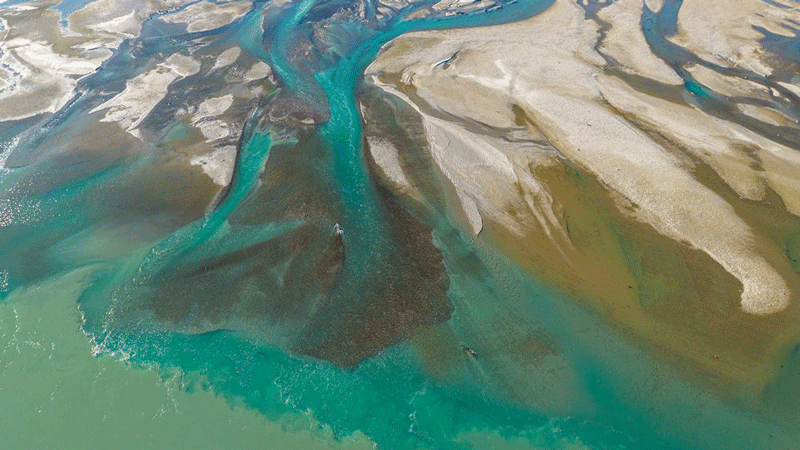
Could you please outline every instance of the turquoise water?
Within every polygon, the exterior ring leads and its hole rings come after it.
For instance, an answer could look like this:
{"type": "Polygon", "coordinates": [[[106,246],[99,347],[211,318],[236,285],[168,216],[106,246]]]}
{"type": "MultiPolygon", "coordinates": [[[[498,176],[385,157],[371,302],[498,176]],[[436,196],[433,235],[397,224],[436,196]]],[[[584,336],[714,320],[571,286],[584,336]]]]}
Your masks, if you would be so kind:
{"type": "MultiPolygon", "coordinates": [[[[494,249],[458,229],[435,207],[412,215],[399,199],[375,185],[363,153],[361,118],[355,98],[363,71],[388,40],[413,30],[491,25],[529,17],[546,9],[552,1],[519,1],[490,12],[449,18],[405,19],[422,3],[409,6],[384,22],[334,21],[330,25],[336,42],[306,61],[293,50],[311,34],[310,17],[325,17],[323,4],[306,0],[275,10],[262,3],[235,23],[199,37],[221,47],[235,42],[251,56],[269,63],[282,83],[248,117],[243,126],[233,181],[209,211],[185,211],[178,206],[139,200],[162,195],[163,186],[150,180],[161,164],[158,145],[142,144],[135,153],[109,138],[103,158],[72,151],[65,143],[92,125],[84,114],[122,88],[122,83],[169,53],[200,45],[192,35],[144,36],[139,43],[125,43],[101,71],[81,83],[82,93],[69,108],[24,132],[10,127],[2,138],[8,168],[0,172],[2,226],[0,230],[0,306],[6,349],[19,349],[20,337],[7,325],[36,320],[38,308],[50,327],[62,334],[26,339],[47,346],[66,336],[71,350],[64,367],[77,367],[74,384],[99,370],[120,371],[98,387],[83,390],[95,403],[109,400],[93,390],[134,378],[143,405],[115,405],[109,413],[159,405],[161,385],[175,390],[189,418],[175,418],[159,431],[106,444],[118,448],[143,439],[152,448],[240,448],[257,448],[260,435],[266,448],[302,448],[331,441],[348,448],[416,449],[509,448],[572,449],[791,449],[798,439],[797,425],[746,405],[732,404],[700,387],[692,379],[563,295],[535,282],[494,249]],[[325,119],[322,123],[272,122],[265,113],[275,98],[325,119]],[[213,411],[208,417],[229,420],[213,438],[183,441],[173,438],[202,417],[203,407],[213,411]],[[542,342],[549,350],[535,360],[513,350],[527,342],[542,342]],[[426,355],[426,345],[408,337],[419,328],[432,332],[435,357],[426,355]],[[476,350],[477,359],[464,352],[463,345],[476,350]],[[247,432],[228,433],[240,424],[247,432]]],[[[98,446],[125,422],[97,423],[103,408],[89,407],[83,420],[100,429],[85,431],[98,446]]],[[[54,369],[43,360],[56,350],[7,363],[54,369]]],[[[11,386],[25,378],[7,367],[1,373],[11,386]]],[[[192,184],[178,189],[178,196],[192,196],[192,184]]],[[[687,80],[687,89],[697,94],[705,90],[687,80]]],[[[8,403],[15,395],[5,389],[0,399],[8,403]]],[[[70,438],[69,448],[80,448],[80,439],[70,438]]],[[[48,424],[65,420],[63,411],[48,424]]],[[[652,36],[669,34],[653,27],[652,36]]],[[[204,436],[198,425],[191,436],[204,436]]],[[[55,439],[41,439],[42,449],[55,439]]]]}

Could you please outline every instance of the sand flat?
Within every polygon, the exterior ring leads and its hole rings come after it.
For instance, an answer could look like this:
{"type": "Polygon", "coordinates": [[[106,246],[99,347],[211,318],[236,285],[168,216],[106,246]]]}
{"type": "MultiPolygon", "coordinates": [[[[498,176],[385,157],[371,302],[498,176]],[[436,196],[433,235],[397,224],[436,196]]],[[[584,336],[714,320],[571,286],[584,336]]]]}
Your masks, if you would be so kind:
{"type": "Polygon", "coordinates": [[[195,3],[176,13],[164,16],[162,20],[169,23],[179,23],[187,25],[187,31],[192,32],[200,32],[215,29],[230,24],[235,20],[245,15],[251,8],[251,3],[242,1],[236,2],[218,4],[205,1],[195,3]]]}
{"type": "Polygon", "coordinates": [[[114,97],[93,109],[91,113],[106,111],[102,121],[117,122],[126,131],[138,137],[137,127],[166,95],[170,84],[176,80],[197,73],[200,68],[200,63],[188,56],[174,54],[151,70],[135,77],[126,83],[125,89],[114,97]]]}
{"type": "MultiPolygon", "coordinates": [[[[675,71],[650,51],[640,25],[640,20],[644,6],[641,0],[619,0],[599,12],[599,17],[610,24],[610,28],[600,48],[602,53],[612,57],[628,70],[635,73],[669,85],[678,85],[684,83],[675,71]]],[[[652,5],[651,9],[660,9],[660,5],[652,5]]]]}
{"type": "Polygon", "coordinates": [[[777,33],[786,33],[781,25],[791,25],[789,19],[800,17],[800,12],[795,4],[780,7],[761,0],[685,0],[682,5],[678,16],[679,33],[671,40],[693,52],[702,58],[724,66],[739,66],[763,75],[770,75],[772,69],[766,59],[766,54],[758,41],[764,36],[753,27],[759,26],[777,33]]]}
{"type": "MultiPolygon", "coordinates": [[[[633,216],[649,224],[666,236],[703,250],[742,283],[741,308],[754,314],[771,314],[787,308],[791,294],[783,278],[752,245],[752,230],[723,199],[694,178],[685,160],[677,157],[608,106],[608,102],[627,96],[641,104],[628,103],[627,115],[636,116],[656,109],[647,106],[661,103],[630,88],[620,89],[621,82],[601,78],[603,61],[592,49],[598,35],[596,25],[586,22],[581,10],[569,1],[557,1],[548,11],[530,20],[503,26],[501,32],[492,27],[431,33],[413,33],[395,40],[368,70],[368,74],[394,74],[432,108],[455,113],[461,109],[475,109],[469,92],[480,92],[486,105],[519,105],[534,119],[535,125],[565,156],[598,177],[608,189],[625,199],[619,206],[624,209],[634,204],[633,216]],[[528,45],[518,45],[517,35],[538,36],[528,45]],[[454,56],[447,71],[434,69],[438,62],[454,56]],[[424,51],[419,43],[426,42],[424,51]]],[[[687,131],[696,138],[681,141],[697,153],[708,154],[704,145],[712,145],[719,150],[707,158],[725,179],[732,180],[743,174],[750,177],[750,184],[732,183],[744,195],[755,198],[762,195],[765,178],[749,169],[743,156],[728,149],[729,142],[700,141],[699,135],[719,136],[730,129],[719,125],[717,118],[694,114],[691,124],[662,121],[662,125],[679,135],[687,131]]],[[[475,157],[462,146],[441,145],[437,137],[431,140],[432,150],[460,195],[467,211],[471,200],[482,197],[492,183],[483,182],[479,188],[471,182],[472,171],[458,172],[451,169],[475,157]]],[[[495,151],[488,142],[470,147],[488,158],[495,151]]],[[[767,144],[736,128],[741,137],[749,137],[755,147],[767,144]]],[[[521,201],[512,190],[506,190],[507,204],[521,201]]],[[[439,123],[438,129],[448,129],[448,136],[458,135],[453,126],[439,123]]],[[[501,169],[493,175],[495,184],[507,178],[501,169]]],[[[482,214],[491,214],[491,208],[480,209],[481,202],[476,202],[482,214]]]]}

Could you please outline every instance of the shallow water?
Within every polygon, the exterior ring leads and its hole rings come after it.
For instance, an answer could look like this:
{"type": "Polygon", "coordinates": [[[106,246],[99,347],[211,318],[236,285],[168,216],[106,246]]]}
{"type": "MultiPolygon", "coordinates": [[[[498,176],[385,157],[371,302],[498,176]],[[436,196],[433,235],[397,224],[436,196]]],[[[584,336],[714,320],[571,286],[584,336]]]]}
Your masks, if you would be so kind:
{"type": "MultiPolygon", "coordinates": [[[[306,0],[279,6],[257,2],[248,14],[228,25],[202,33],[166,32],[156,13],[145,22],[141,37],[126,41],[97,72],[81,80],[75,100],[58,113],[0,129],[0,262],[0,395],[2,436],[12,436],[9,448],[167,448],[326,448],[470,448],[715,449],[792,448],[800,435],[792,408],[798,395],[787,370],[771,389],[788,393],[786,403],[773,409],[728,400],[591,310],[525,274],[500,252],[460,229],[434,200],[422,212],[376,183],[363,149],[362,119],[355,99],[363,71],[386,42],[408,31],[488,25],[523,19],[544,11],[553,1],[520,1],[466,15],[407,19],[430,2],[418,2],[379,18],[372,10],[363,21],[331,3],[306,0]],[[276,80],[236,83],[203,65],[199,72],[176,82],[143,123],[141,141],[120,132],[90,137],[99,116],[89,112],[124,89],[128,81],[179,53],[214,56],[233,46],[243,49],[247,62],[264,61],[271,66],[276,80]],[[173,150],[193,138],[179,130],[181,107],[228,91],[240,93],[257,84],[262,95],[241,108],[232,183],[220,191],[194,169],[175,164],[173,150]]],[[[678,0],[654,16],[646,12],[642,23],[654,52],[677,67],[687,61],[663,37],[674,31],[678,0]]],[[[723,100],[697,100],[706,110],[730,115],[723,100]]],[[[706,90],[687,77],[686,93],[704,98],[706,90]]],[[[444,188],[430,181],[429,196],[445,196],[444,188]]],[[[789,352],[785,366],[800,367],[800,359],[789,352]]]]}

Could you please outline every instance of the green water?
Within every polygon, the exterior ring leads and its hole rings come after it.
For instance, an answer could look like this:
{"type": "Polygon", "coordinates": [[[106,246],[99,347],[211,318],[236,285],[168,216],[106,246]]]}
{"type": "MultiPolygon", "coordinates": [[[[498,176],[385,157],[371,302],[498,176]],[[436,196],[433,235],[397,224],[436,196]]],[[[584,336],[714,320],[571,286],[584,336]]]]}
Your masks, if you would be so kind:
{"type": "Polygon", "coordinates": [[[355,436],[334,444],[325,430],[307,416],[298,415],[290,425],[269,422],[257,413],[240,406],[233,406],[206,389],[189,390],[179,373],[166,373],[129,365],[122,358],[94,357],[91,343],[81,329],[81,319],[75,302],[91,280],[93,268],[89,267],[52,279],[33,288],[18,290],[0,306],[0,402],[3,406],[0,423],[4,449],[82,449],[86,448],[151,449],[178,448],[205,449],[235,448],[328,449],[332,448],[365,449],[373,447],[364,436],[355,436]]]}

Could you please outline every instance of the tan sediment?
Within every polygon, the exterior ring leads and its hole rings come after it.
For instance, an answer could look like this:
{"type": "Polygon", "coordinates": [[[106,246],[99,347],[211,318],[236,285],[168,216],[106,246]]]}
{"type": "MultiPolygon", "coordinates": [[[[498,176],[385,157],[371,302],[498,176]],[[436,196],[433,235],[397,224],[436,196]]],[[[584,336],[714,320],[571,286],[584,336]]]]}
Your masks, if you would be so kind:
{"type": "MultiPolygon", "coordinates": [[[[740,394],[753,399],[758,398],[773,372],[773,366],[781,348],[797,338],[797,311],[788,311],[768,316],[754,316],[741,310],[737,298],[742,285],[706,254],[663,236],[650,226],[632,220],[617,208],[616,201],[597,180],[576,168],[564,165],[535,170],[535,175],[554,198],[573,245],[566,252],[569,262],[563,257],[564,246],[558,247],[535,229],[523,238],[518,238],[497,224],[487,220],[483,236],[508,255],[520,266],[571,295],[589,302],[612,322],[653,344],[682,367],[694,367],[722,382],[720,388],[729,393],[726,383],[735,383],[740,394]]],[[[748,218],[762,213],[743,201],[736,211],[748,218]]],[[[783,220],[798,221],[777,208],[776,213],[783,220]]],[[[797,278],[792,277],[792,288],[797,289],[797,278]]]]}
{"type": "MultiPolygon", "coordinates": [[[[800,282],[785,253],[785,241],[800,231],[800,161],[795,152],[739,125],[712,117],[689,105],[654,98],[601,71],[604,61],[591,50],[598,36],[594,22],[587,22],[574,3],[559,0],[550,10],[531,20],[499,27],[408,34],[389,43],[367,71],[367,82],[408,103],[419,114],[434,162],[452,185],[465,211],[474,205],[480,217],[480,235],[534,275],[589,303],[622,328],[662,349],[665,356],[724,383],[736,383],[739,394],[755,400],[772,375],[780,349],[798,337],[798,312],[790,306],[800,289],[800,282]],[[529,125],[529,142],[556,147],[545,164],[541,160],[543,153],[497,137],[524,122],[529,125]],[[492,170],[474,169],[481,157],[498,166],[492,170]],[[519,44],[520,35],[537,37],[527,45],[519,44]],[[533,180],[527,191],[540,194],[526,197],[523,180],[533,180]],[[549,211],[544,221],[536,214],[549,211]],[[498,152],[506,159],[491,159],[498,152]]],[[[753,88],[772,96],[763,87],[734,80],[726,89],[748,96],[753,88]]],[[[663,82],[673,76],[666,72],[644,75],[663,82]]],[[[642,3],[628,2],[619,7],[640,8],[642,3]]],[[[645,74],[643,67],[628,67],[630,72],[645,74]]],[[[464,226],[475,231],[477,222],[470,221],[464,226]]],[[[717,74],[703,72],[706,81],[717,74]]],[[[647,50],[631,49],[630,56],[647,50]]]]}
{"type": "MultiPolygon", "coordinates": [[[[551,201],[536,180],[524,172],[516,171],[517,165],[526,166],[552,163],[549,159],[540,157],[552,151],[528,142],[516,142],[500,137],[480,134],[435,116],[431,111],[426,111],[416,105],[404,94],[387,84],[373,79],[373,84],[407,101],[420,115],[433,160],[446,178],[451,182],[460,201],[460,205],[473,233],[478,235],[482,228],[482,215],[486,214],[500,221],[509,229],[522,234],[520,220],[535,219],[547,233],[562,233],[550,207],[551,201]],[[516,201],[508,196],[508,192],[520,192],[519,200],[529,207],[529,216],[515,216],[506,211],[508,201],[516,201]],[[453,158],[452,154],[458,154],[459,158],[453,158]]],[[[507,128],[520,128],[510,104],[505,102],[506,112],[494,118],[493,122],[507,128]]]]}
{"type": "Polygon", "coordinates": [[[257,61],[244,75],[244,79],[247,81],[251,81],[258,80],[272,76],[272,71],[271,67],[262,61],[257,61]]]}
{"type": "Polygon", "coordinates": [[[398,155],[400,150],[395,147],[390,141],[373,136],[367,136],[367,143],[370,154],[386,179],[392,183],[391,187],[393,191],[400,191],[415,198],[418,195],[403,170],[398,155]]]}
{"type": "Polygon", "coordinates": [[[228,94],[218,97],[214,97],[206,99],[198,105],[197,110],[191,119],[193,124],[208,118],[218,116],[222,114],[230,108],[234,102],[234,98],[232,94],[228,94]]]}
{"type": "Polygon", "coordinates": [[[235,162],[237,154],[236,147],[232,146],[225,146],[214,150],[214,151],[208,154],[191,157],[190,164],[200,166],[205,174],[206,173],[217,185],[226,186],[230,183],[234,170],[235,162]]]}
{"type": "Polygon", "coordinates": [[[600,49],[602,53],[612,57],[626,69],[638,74],[666,84],[677,85],[682,84],[683,80],[665,63],[651,52],[641,29],[640,22],[644,6],[641,0],[619,0],[599,12],[599,17],[611,26],[600,49]]]}
{"type": "Polygon", "coordinates": [[[202,1],[189,6],[176,13],[167,15],[161,18],[166,22],[186,24],[188,32],[198,32],[211,30],[231,23],[246,14],[251,8],[252,4],[244,1],[219,4],[212,3],[207,1],[202,1]]]}
{"type": "Polygon", "coordinates": [[[0,42],[1,63],[7,66],[4,89],[0,93],[0,121],[20,119],[44,113],[53,113],[66,104],[73,95],[78,80],[96,70],[104,60],[108,58],[124,39],[137,36],[140,31],[141,22],[152,13],[179,5],[183,0],[151,0],[133,4],[116,0],[101,0],[87,4],[69,17],[67,29],[60,27],[61,13],[51,8],[58,3],[52,0],[48,0],[29,5],[24,8],[3,8],[0,17],[5,29],[3,38],[0,42]]]}
{"type": "MultiPolygon", "coordinates": [[[[782,277],[751,247],[752,231],[727,203],[692,177],[684,163],[605,105],[608,98],[619,109],[622,97],[637,100],[635,108],[655,110],[654,101],[601,74],[597,67],[601,63],[591,49],[597,33],[574,4],[560,0],[544,14],[527,22],[507,26],[502,34],[486,29],[442,33],[442,45],[435,44],[425,51],[404,52],[402,47],[413,47],[420,39],[429,43],[431,38],[423,32],[402,38],[385,48],[384,56],[367,70],[372,73],[402,73],[401,81],[413,85],[418,96],[435,108],[458,116],[461,109],[472,109],[472,115],[492,115],[491,106],[517,102],[533,119],[540,131],[566,156],[594,174],[610,189],[635,207],[629,212],[667,236],[705,251],[744,284],[740,303],[745,311],[757,314],[774,313],[787,307],[791,295],[782,277]],[[543,37],[524,49],[525,57],[520,57],[521,48],[504,41],[522,33],[543,37]],[[477,92],[486,99],[480,103],[490,107],[476,109],[470,99],[458,92],[477,92]],[[550,27],[556,23],[570,32],[559,34],[550,27]],[[436,64],[453,56],[446,70],[436,64]]],[[[477,200],[495,185],[516,181],[508,161],[489,156],[497,152],[496,147],[484,138],[469,136],[458,127],[435,118],[425,119],[430,123],[431,150],[458,191],[475,231],[477,222],[468,210],[476,208],[482,213],[497,218],[490,208],[477,200]],[[474,167],[481,158],[492,167],[494,183],[474,183],[476,170],[453,170],[454,166],[474,167]]],[[[717,127],[715,118],[699,117],[700,121],[687,126],[669,121],[676,134],[690,132],[699,135],[717,127]]],[[[753,181],[739,190],[751,197],[757,197],[762,189],[760,175],[740,170],[727,178],[734,179],[743,172],[749,174],[753,181]]],[[[715,167],[724,174],[742,166],[731,165],[724,157],[714,157],[715,167]]],[[[726,147],[711,141],[719,153],[726,147]]]]}
{"type": "Polygon", "coordinates": [[[166,95],[170,84],[179,79],[197,73],[200,69],[200,63],[188,56],[177,54],[173,54],[155,68],[128,81],[124,90],[109,100],[93,109],[91,113],[105,111],[105,116],[100,120],[110,122],[117,122],[126,131],[138,137],[137,127],[166,95]]]}
{"type": "Polygon", "coordinates": [[[660,11],[663,6],[663,1],[665,0],[645,0],[644,4],[645,3],[651,11],[660,11]]]}
{"type": "Polygon", "coordinates": [[[204,172],[218,185],[225,186],[231,181],[236,160],[237,151],[234,145],[220,145],[220,140],[231,136],[233,128],[229,123],[230,119],[223,115],[231,108],[235,101],[234,94],[227,94],[222,96],[205,99],[194,110],[190,120],[191,125],[199,130],[206,142],[212,146],[217,145],[212,151],[195,155],[189,160],[190,164],[200,166],[204,172]]]}
{"type": "MultiPolygon", "coordinates": [[[[0,11],[0,18],[6,23],[7,31],[0,45],[0,63],[6,66],[5,88],[0,93],[0,121],[20,119],[43,113],[53,113],[69,100],[77,83],[77,77],[93,72],[105,55],[91,54],[86,58],[74,52],[66,53],[59,51],[57,38],[51,30],[58,30],[59,14],[43,6],[19,13],[11,11],[0,11]]],[[[70,44],[78,44],[82,41],[72,39],[70,44]]]]}
{"type": "Polygon", "coordinates": [[[241,51],[239,47],[233,47],[224,51],[217,56],[215,63],[211,70],[213,70],[230,66],[232,64],[236,61],[241,54],[241,51]]]}
{"type": "Polygon", "coordinates": [[[796,120],[775,109],[767,107],[757,106],[749,104],[741,104],[737,106],[741,112],[751,117],[771,125],[780,126],[796,126],[796,120]]]}
{"type": "Polygon", "coordinates": [[[231,135],[230,127],[226,122],[219,120],[215,120],[211,121],[206,121],[202,122],[197,125],[201,132],[208,142],[216,141],[227,137],[231,135]]]}
{"type": "Polygon", "coordinates": [[[116,41],[118,46],[120,40],[131,35],[138,35],[141,22],[154,12],[167,10],[188,3],[184,0],[146,0],[142,2],[132,3],[121,0],[98,0],[87,4],[69,16],[67,20],[71,32],[83,35],[96,36],[104,40],[116,41]]]}
{"type": "Polygon", "coordinates": [[[772,99],[772,94],[770,89],[765,86],[755,82],[736,77],[726,76],[704,66],[700,65],[692,65],[686,69],[695,79],[696,81],[713,90],[721,94],[728,96],[745,96],[764,99],[772,99]]]}
{"type": "Polygon", "coordinates": [[[762,257],[751,250],[752,232],[727,203],[698,182],[674,159],[656,144],[605,109],[564,97],[541,93],[527,102],[541,128],[547,128],[550,138],[563,153],[597,175],[601,181],[635,205],[631,213],[644,222],[651,224],[664,235],[679,241],[686,241],[706,252],[743,283],[744,289],[741,295],[741,304],[745,311],[758,314],[768,314],[782,310],[789,304],[790,293],[784,281],[762,257]],[[726,230],[723,234],[714,226],[722,227],[726,230]]]}
{"type": "Polygon", "coordinates": [[[791,188],[800,185],[800,158],[794,150],[765,138],[737,124],[707,116],[695,108],[678,105],[653,98],[643,98],[619,81],[609,77],[598,77],[599,85],[606,101],[618,110],[647,124],[664,136],[671,142],[678,143],[689,153],[713,167],[718,173],[741,197],[756,200],[763,198],[766,186],[770,186],[780,194],[788,210],[794,214],[800,216],[800,201],[796,191],[791,188]],[[763,160],[776,161],[768,170],[763,165],[763,160]],[[776,177],[776,171],[782,176],[776,177]]]}
{"type": "Polygon", "coordinates": [[[796,77],[794,78],[798,78],[798,84],[793,84],[782,82],[778,82],[778,84],[787,89],[796,95],[800,96],[800,77],[796,77]]]}
{"type": "Polygon", "coordinates": [[[782,34],[788,33],[781,25],[791,25],[788,19],[800,17],[800,11],[795,4],[787,8],[781,8],[760,0],[687,0],[682,3],[678,19],[679,33],[671,40],[696,54],[703,59],[725,66],[737,66],[751,70],[761,75],[768,75],[773,71],[766,59],[766,53],[758,42],[762,36],[753,26],[760,26],[775,33],[782,34]]]}
{"type": "Polygon", "coordinates": [[[94,24],[92,28],[94,32],[113,34],[123,37],[134,37],[140,33],[141,29],[141,19],[134,9],[129,12],[130,13],[121,16],[112,18],[106,21],[94,24]]]}

